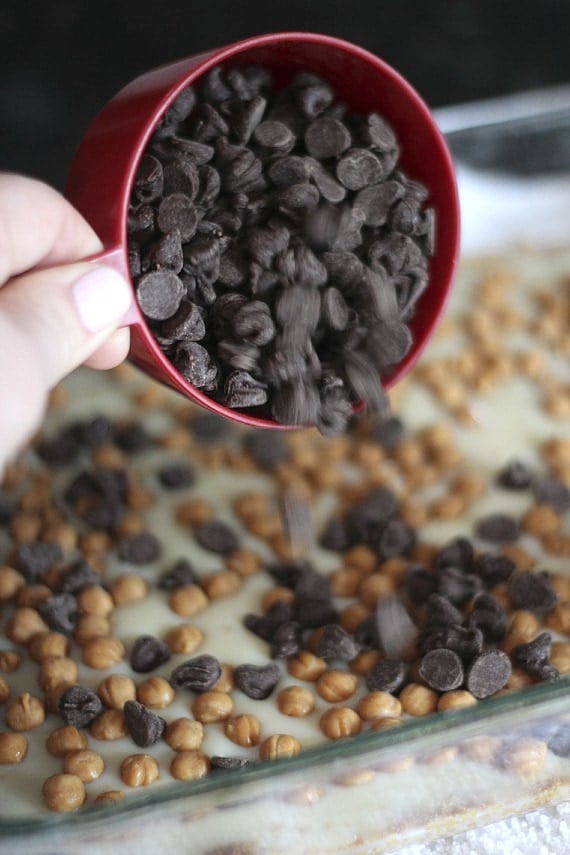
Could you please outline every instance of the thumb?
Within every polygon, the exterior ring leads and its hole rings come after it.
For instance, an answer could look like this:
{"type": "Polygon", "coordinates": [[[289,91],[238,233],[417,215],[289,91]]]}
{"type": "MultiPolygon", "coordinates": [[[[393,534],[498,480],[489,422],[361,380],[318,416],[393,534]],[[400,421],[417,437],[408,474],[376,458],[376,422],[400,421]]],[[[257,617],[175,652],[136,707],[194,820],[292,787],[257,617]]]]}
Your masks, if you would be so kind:
{"type": "Polygon", "coordinates": [[[109,267],[79,263],[27,273],[13,279],[0,289],[0,385],[3,395],[2,415],[0,419],[0,468],[5,459],[27,440],[41,422],[49,391],[66,375],[90,357],[116,328],[132,302],[131,287],[120,274],[109,267]]]}

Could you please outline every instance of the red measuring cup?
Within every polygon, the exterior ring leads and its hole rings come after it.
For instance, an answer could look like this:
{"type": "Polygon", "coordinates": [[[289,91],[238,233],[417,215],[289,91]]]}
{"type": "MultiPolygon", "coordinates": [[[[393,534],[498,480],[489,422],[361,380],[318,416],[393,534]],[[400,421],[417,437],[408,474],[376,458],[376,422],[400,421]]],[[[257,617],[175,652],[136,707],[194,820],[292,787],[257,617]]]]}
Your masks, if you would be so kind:
{"type": "MultiPolygon", "coordinates": [[[[358,46],[326,35],[298,32],[287,32],[256,36],[154,69],[132,81],[107,103],[89,127],[72,162],[66,186],[66,196],[97,232],[106,250],[97,257],[130,279],[127,255],[127,215],[135,175],[150,138],[161,117],[179,94],[215,66],[233,67],[258,65],[271,71],[277,86],[285,86],[298,70],[311,71],[331,82],[337,96],[353,113],[377,112],[393,126],[401,146],[400,165],[408,176],[423,183],[429,190],[429,203],[436,211],[435,255],[430,259],[430,282],[419,301],[410,328],[413,335],[412,349],[383,382],[388,389],[410,369],[424,348],[444,308],[452,283],[459,250],[459,204],[452,161],[446,143],[427,107],[415,90],[389,65],[358,46]]],[[[131,337],[130,360],[151,376],[219,415],[251,426],[279,428],[288,427],[248,413],[227,408],[187,382],[161,350],[135,303],[124,323],[130,326],[131,337]]]]}

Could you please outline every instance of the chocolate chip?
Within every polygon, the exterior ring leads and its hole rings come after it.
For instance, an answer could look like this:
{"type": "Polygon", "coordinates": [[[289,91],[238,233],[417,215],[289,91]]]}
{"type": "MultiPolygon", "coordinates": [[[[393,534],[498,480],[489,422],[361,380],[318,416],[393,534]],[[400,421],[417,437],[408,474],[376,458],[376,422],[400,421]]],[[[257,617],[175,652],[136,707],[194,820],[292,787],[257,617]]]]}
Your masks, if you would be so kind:
{"type": "Polygon", "coordinates": [[[272,659],[285,658],[293,656],[298,653],[302,646],[302,626],[296,621],[288,621],[278,626],[272,636],[271,641],[270,654],[272,659]]]}
{"type": "Polygon", "coordinates": [[[229,757],[217,755],[210,756],[211,772],[231,771],[248,767],[254,764],[252,761],[248,759],[239,757],[229,757]]]}
{"type": "Polygon", "coordinates": [[[431,688],[444,692],[455,690],[462,685],[464,678],[463,664],[460,657],[452,650],[444,648],[437,648],[429,651],[422,659],[419,670],[420,675],[431,688]]]}
{"type": "Polygon", "coordinates": [[[168,489],[178,489],[190,486],[195,482],[196,476],[193,468],[188,462],[181,460],[166,463],[161,465],[158,471],[158,478],[161,484],[168,489]]]}
{"type": "Polygon", "coordinates": [[[28,582],[35,582],[49,567],[63,559],[63,551],[60,545],[57,543],[46,541],[33,541],[19,546],[17,552],[17,559],[18,567],[28,582]]]}
{"type": "Polygon", "coordinates": [[[88,726],[103,709],[103,705],[98,695],[88,688],[78,685],[74,685],[65,690],[61,695],[58,702],[58,710],[64,721],[68,725],[74,726],[78,728],[88,726]]]}
{"type": "Polygon", "coordinates": [[[411,526],[399,519],[392,519],[383,527],[375,544],[380,560],[403,556],[409,553],[415,544],[417,539],[416,532],[411,526]]]}
{"type": "Polygon", "coordinates": [[[206,349],[193,341],[182,341],[177,344],[174,353],[173,362],[176,368],[190,384],[200,389],[210,391],[216,388],[218,377],[218,368],[206,349]]]}
{"type": "Polygon", "coordinates": [[[436,593],[437,583],[437,579],[433,572],[424,567],[412,565],[407,571],[405,585],[405,592],[410,601],[413,605],[420,606],[424,604],[430,595],[436,593]]]}
{"type": "Polygon", "coordinates": [[[282,122],[271,120],[266,120],[259,123],[253,131],[253,140],[258,147],[260,153],[266,156],[287,154],[294,147],[295,141],[295,136],[287,125],[282,122]]]}
{"type": "Polygon", "coordinates": [[[150,635],[141,635],[135,640],[131,650],[130,659],[130,663],[133,670],[137,673],[148,673],[170,660],[171,652],[167,644],[150,635]]]}
{"type": "Polygon", "coordinates": [[[540,671],[542,665],[547,664],[551,654],[552,646],[552,636],[547,632],[542,632],[536,638],[529,642],[516,645],[511,651],[511,658],[513,665],[520,667],[524,670],[533,675],[540,671]]]}
{"type": "Polygon", "coordinates": [[[174,341],[181,340],[185,340],[194,342],[202,340],[206,333],[206,329],[204,319],[197,305],[190,301],[183,301],[179,308],[173,316],[161,324],[160,329],[161,335],[174,341]]]}
{"type": "Polygon", "coordinates": [[[369,691],[383,691],[392,693],[396,693],[403,687],[407,679],[408,669],[405,663],[397,659],[384,659],[377,663],[369,672],[366,676],[366,685],[369,691]]]}
{"type": "Polygon", "coordinates": [[[304,139],[307,150],[311,156],[320,160],[338,156],[351,145],[351,136],[349,130],[342,122],[335,118],[327,116],[321,116],[312,121],[305,132],[304,139]]]}
{"type": "Polygon", "coordinates": [[[137,299],[142,312],[148,318],[152,320],[164,320],[173,316],[178,309],[184,295],[184,285],[178,276],[170,270],[157,270],[146,274],[138,281],[137,290],[137,299]]]}
{"type": "Polygon", "coordinates": [[[455,652],[465,664],[469,664],[477,654],[482,651],[484,639],[483,634],[480,629],[472,627],[453,626],[448,628],[436,629],[427,628],[418,636],[418,648],[423,653],[440,648],[446,648],[455,652]]]}
{"type": "Polygon", "coordinates": [[[239,409],[263,406],[268,400],[268,394],[267,385],[258,381],[248,372],[244,370],[238,369],[231,372],[224,383],[223,396],[225,404],[232,409],[239,409]]]}
{"type": "Polygon", "coordinates": [[[461,607],[467,604],[474,596],[480,592],[483,586],[481,578],[474,574],[462,572],[462,570],[452,566],[447,566],[437,571],[437,591],[452,603],[457,606],[461,607]]]}
{"type": "Polygon", "coordinates": [[[378,184],[384,176],[382,164],[373,152],[367,149],[359,148],[350,148],[338,162],[336,168],[336,174],[340,182],[349,190],[358,191],[367,186],[378,184]]]}
{"type": "Polygon", "coordinates": [[[516,520],[509,515],[500,513],[493,513],[479,519],[476,524],[475,528],[475,532],[477,536],[484,540],[496,543],[509,543],[517,540],[520,534],[520,529],[516,520]]]}
{"type": "Polygon", "coordinates": [[[532,474],[528,466],[523,462],[519,460],[512,460],[505,465],[498,474],[496,481],[501,487],[511,490],[523,490],[529,487],[532,481],[532,474]]]}
{"type": "Polygon", "coordinates": [[[202,654],[187,661],[176,667],[170,675],[170,682],[173,688],[182,688],[201,693],[208,691],[213,688],[221,676],[222,670],[219,660],[214,656],[207,654],[202,654]]]}
{"type": "Polygon", "coordinates": [[[500,554],[483,553],[477,557],[474,566],[474,570],[481,578],[486,587],[493,587],[508,581],[511,576],[515,572],[516,566],[513,560],[508,556],[500,554]]]}
{"type": "Polygon", "coordinates": [[[466,626],[478,629],[482,632],[484,638],[487,643],[500,643],[505,638],[508,628],[508,616],[501,604],[495,598],[488,594],[482,594],[476,598],[473,608],[466,621],[466,626]]]}
{"type": "Polygon", "coordinates": [[[161,544],[158,538],[153,533],[144,531],[139,533],[122,537],[119,541],[117,547],[117,553],[119,558],[123,561],[138,565],[150,563],[157,560],[161,553],[161,544]]]}
{"type": "Polygon", "coordinates": [[[193,584],[197,584],[197,577],[191,564],[187,559],[183,558],[176,561],[169,570],[168,570],[158,579],[158,587],[162,590],[171,591],[183,586],[193,584]]]}
{"type": "Polygon", "coordinates": [[[509,593],[515,609],[527,609],[541,615],[550,611],[556,606],[557,596],[551,585],[549,574],[543,571],[530,573],[517,570],[509,579],[509,593]]]}
{"type": "Polygon", "coordinates": [[[236,687],[251,699],[258,700],[263,700],[270,696],[279,681],[281,677],[281,670],[277,664],[269,664],[265,666],[258,666],[250,664],[243,664],[236,667],[234,671],[234,679],[236,687]]]}
{"type": "Polygon", "coordinates": [[[135,178],[133,186],[133,201],[137,204],[147,204],[155,200],[162,194],[164,182],[163,169],[161,162],[155,157],[149,154],[145,154],[141,160],[135,178]]]}
{"type": "Polygon", "coordinates": [[[355,642],[352,636],[338,624],[330,624],[324,626],[315,646],[315,651],[316,655],[326,660],[337,660],[349,662],[356,657],[359,652],[360,648],[355,642]]]}
{"type": "Polygon", "coordinates": [[[570,488],[557,478],[551,477],[546,477],[537,481],[533,487],[534,496],[537,503],[550,505],[556,512],[563,513],[570,508],[570,488]]]}
{"type": "Polygon", "coordinates": [[[36,606],[39,613],[51,630],[69,635],[74,631],[77,622],[78,612],[76,599],[73,594],[66,592],[51,595],[36,606]]]}
{"type": "Polygon", "coordinates": [[[454,626],[460,626],[463,622],[463,613],[457,608],[446,598],[437,593],[435,593],[429,596],[426,605],[426,626],[442,628],[448,628],[454,626]]]}
{"type": "Polygon", "coordinates": [[[263,615],[247,614],[244,618],[244,624],[247,629],[259,637],[270,643],[280,626],[291,621],[293,614],[292,606],[282,601],[278,601],[263,615]]]}
{"type": "Polygon", "coordinates": [[[82,559],[78,559],[70,564],[64,571],[60,579],[58,587],[59,592],[64,593],[77,594],[86,587],[97,586],[101,584],[101,577],[94,567],[82,559]]]}
{"type": "Polygon", "coordinates": [[[472,569],[475,551],[472,543],[467,537],[461,536],[457,536],[443,545],[437,552],[434,559],[434,564],[436,568],[442,568],[450,566],[468,572],[472,569]]]}
{"type": "Polygon", "coordinates": [[[478,699],[482,699],[492,696],[506,685],[511,675],[512,668],[509,658],[505,653],[497,649],[492,649],[481,652],[473,661],[467,673],[466,684],[467,690],[478,699]]]}
{"type": "Polygon", "coordinates": [[[220,520],[209,520],[196,527],[195,532],[196,540],[203,548],[216,553],[227,555],[239,549],[240,545],[240,539],[233,529],[227,524],[220,520]]]}
{"type": "Polygon", "coordinates": [[[166,723],[164,719],[135,700],[128,700],[124,705],[123,709],[125,720],[125,724],[129,734],[137,746],[145,748],[155,744],[162,736],[166,728],[166,723]]]}

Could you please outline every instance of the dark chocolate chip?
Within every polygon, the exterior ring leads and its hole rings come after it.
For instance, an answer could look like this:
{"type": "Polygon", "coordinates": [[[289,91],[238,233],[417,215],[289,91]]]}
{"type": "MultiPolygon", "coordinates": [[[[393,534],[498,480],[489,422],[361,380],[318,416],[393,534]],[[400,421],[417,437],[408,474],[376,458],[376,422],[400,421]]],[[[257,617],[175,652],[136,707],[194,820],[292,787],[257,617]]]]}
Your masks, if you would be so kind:
{"type": "Polygon", "coordinates": [[[467,673],[466,682],[466,689],[479,700],[492,696],[506,685],[511,675],[512,667],[508,656],[503,652],[497,649],[491,649],[482,652],[474,659],[467,673]]]}
{"type": "Polygon", "coordinates": [[[60,697],[58,701],[58,710],[63,719],[66,724],[79,728],[88,726],[104,708],[101,700],[95,692],[85,687],[78,685],[74,685],[65,690],[60,697]]]}
{"type": "Polygon", "coordinates": [[[336,157],[343,153],[351,145],[351,136],[347,127],[335,117],[323,116],[317,118],[309,124],[304,136],[305,145],[310,155],[320,160],[336,157]]]}
{"type": "Polygon", "coordinates": [[[216,388],[218,379],[218,368],[206,349],[197,343],[190,341],[182,341],[177,344],[174,352],[173,363],[176,368],[191,385],[209,392],[216,388]]]}
{"type": "Polygon", "coordinates": [[[170,676],[170,683],[175,688],[184,688],[198,693],[202,693],[211,690],[219,679],[222,673],[220,662],[216,657],[208,654],[202,654],[187,661],[176,667],[172,672],[170,676]]]}
{"type": "Polygon", "coordinates": [[[37,607],[39,613],[51,630],[69,635],[74,631],[77,622],[78,612],[76,599],[74,595],[67,592],[63,592],[51,596],[41,602],[37,607]]]}
{"type": "Polygon", "coordinates": [[[457,606],[461,607],[465,605],[482,590],[483,584],[481,578],[475,574],[462,572],[462,570],[452,566],[446,566],[437,571],[437,591],[452,603],[457,606]]]}
{"type": "Polygon", "coordinates": [[[119,558],[123,561],[138,565],[150,563],[157,560],[161,553],[161,544],[157,536],[150,532],[145,531],[123,537],[119,541],[117,547],[117,553],[119,558]]]}
{"type": "Polygon", "coordinates": [[[59,592],[64,593],[77,594],[86,587],[97,586],[101,584],[101,577],[94,567],[82,559],[78,559],[70,564],[61,576],[58,587],[59,592]]]}
{"type": "Polygon", "coordinates": [[[263,615],[247,614],[244,618],[244,624],[247,629],[259,637],[266,641],[271,642],[276,632],[280,626],[291,621],[293,614],[292,606],[282,601],[278,601],[263,615]]]}
{"type": "Polygon", "coordinates": [[[420,675],[431,688],[441,692],[453,691],[462,685],[464,678],[464,674],[462,660],[455,651],[441,647],[430,650],[422,659],[419,670],[420,675]]]}
{"type": "Polygon", "coordinates": [[[293,656],[298,653],[302,646],[302,626],[296,621],[288,621],[280,625],[273,634],[271,640],[270,654],[272,659],[285,658],[293,656]]]}
{"type": "Polygon", "coordinates": [[[552,587],[549,574],[544,571],[531,573],[517,570],[509,579],[509,592],[515,609],[527,609],[538,614],[544,614],[550,611],[556,606],[557,596],[552,587]]]}
{"type": "Polygon", "coordinates": [[[359,646],[350,634],[338,624],[330,624],[323,627],[315,646],[315,651],[316,655],[326,660],[337,660],[349,662],[357,656],[360,650],[359,646]]]}
{"type": "Polygon", "coordinates": [[[399,519],[392,519],[385,524],[380,533],[375,545],[380,560],[403,556],[409,553],[415,544],[417,539],[416,533],[412,526],[399,519]]]}
{"type": "Polygon", "coordinates": [[[155,744],[163,735],[166,728],[166,723],[164,719],[135,700],[128,700],[124,705],[123,709],[125,720],[125,724],[130,736],[137,746],[144,748],[155,744]]]}
{"type": "Polygon", "coordinates": [[[33,541],[19,546],[17,550],[17,561],[18,567],[28,582],[35,582],[49,567],[63,559],[63,551],[61,547],[58,543],[46,541],[33,541]]]}
{"type": "Polygon", "coordinates": [[[397,659],[384,659],[379,662],[370,670],[366,676],[366,685],[369,691],[384,691],[392,693],[398,692],[404,685],[407,679],[408,671],[407,665],[403,662],[397,659]]]}
{"type": "Polygon", "coordinates": [[[203,548],[216,553],[227,555],[239,549],[240,545],[240,540],[237,534],[229,525],[222,521],[213,519],[205,522],[196,527],[195,532],[196,540],[203,548]]]}
{"type": "Polygon", "coordinates": [[[170,270],[158,270],[145,274],[139,281],[137,287],[137,299],[142,312],[148,318],[154,320],[164,320],[173,316],[179,307],[185,292],[184,285],[178,276],[170,270]]]}
{"type": "Polygon", "coordinates": [[[158,579],[158,587],[162,590],[171,591],[184,586],[197,584],[197,577],[191,564],[187,559],[183,558],[176,561],[169,570],[168,570],[158,579]]]}
{"type": "Polygon", "coordinates": [[[466,626],[478,629],[483,633],[484,638],[487,643],[500,643],[505,638],[508,628],[508,616],[501,604],[492,596],[488,594],[482,594],[476,598],[473,608],[466,621],[466,626]]]}
{"type": "Polygon", "coordinates": [[[476,560],[474,566],[474,570],[481,578],[486,587],[493,587],[508,581],[517,568],[514,562],[509,556],[500,554],[482,553],[476,560]]]}
{"type": "Polygon", "coordinates": [[[339,180],[348,190],[355,191],[361,190],[365,187],[379,183],[384,178],[382,163],[371,150],[363,148],[350,148],[336,164],[336,174],[339,180]]]}
{"type": "Polygon", "coordinates": [[[175,489],[184,488],[192,485],[195,481],[196,477],[194,469],[190,464],[183,460],[179,460],[161,464],[157,474],[160,482],[163,486],[169,489],[175,489]]]}
{"type": "Polygon", "coordinates": [[[254,765],[252,760],[240,757],[229,757],[217,755],[210,756],[211,772],[215,772],[232,771],[244,768],[254,765]]]}
{"type": "Polygon", "coordinates": [[[265,666],[258,666],[250,664],[243,664],[236,667],[234,671],[234,679],[236,687],[251,699],[258,700],[263,700],[271,695],[281,677],[281,670],[277,664],[269,664],[265,666]]]}
{"type": "Polygon", "coordinates": [[[513,490],[523,490],[529,487],[532,481],[532,474],[528,466],[523,462],[519,460],[512,460],[505,465],[498,474],[497,479],[498,485],[506,489],[513,490]]]}
{"type": "Polygon", "coordinates": [[[151,635],[140,635],[135,641],[132,647],[130,657],[130,663],[133,670],[137,673],[148,673],[170,660],[171,652],[167,644],[163,642],[151,635]]]}
{"type": "Polygon", "coordinates": [[[229,374],[224,382],[223,396],[226,406],[232,409],[238,409],[263,406],[268,400],[268,389],[267,385],[257,380],[247,371],[240,369],[236,369],[229,374]]]}
{"type": "Polygon", "coordinates": [[[556,512],[563,513],[570,508],[570,488],[564,483],[558,479],[551,476],[539,480],[532,486],[536,503],[550,505],[556,512]]]}
{"type": "Polygon", "coordinates": [[[512,516],[501,513],[493,513],[479,519],[476,524],[475,528],[475,532],[477,536],[484,540],[496,543],[510,543],[516,541],[520,535],[520,528],[518,523],[512,516]]]}
{"type": "Polygon", "coordinates": [[[437,552],[434,559],[434,564],[436,568],[442,568],[451,566],[469,573],[473,565],[474,555],[474,548],[472,543],[467,537],[461,536],[457,536],[440,547],[437,552]]]}

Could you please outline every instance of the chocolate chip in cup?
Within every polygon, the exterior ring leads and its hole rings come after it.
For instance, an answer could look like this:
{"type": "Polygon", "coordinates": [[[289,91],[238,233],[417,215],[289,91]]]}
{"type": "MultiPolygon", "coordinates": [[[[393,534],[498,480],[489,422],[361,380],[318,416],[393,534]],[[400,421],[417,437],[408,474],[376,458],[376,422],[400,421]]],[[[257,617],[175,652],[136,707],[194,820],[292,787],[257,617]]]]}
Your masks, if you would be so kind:
{"type": "Polygon", "coordinates": [[[387,402],[384,391],[415,362],[443,310],[453,276],[458,248],[458,203],[452,164],[445,143],[423,101],[393,69],[355,45],[317,34],[279,33],[254,38],[145,74],[118,94],[94,121],[80,147],[69,178],[67,195],[98,231],[107,250],[102,257],[131,276],[139,307],[131,316],[131,359],[146,371],[217,414],[257,427],[289,427],[314,423],[324,434],[343,432],[351,413],[363,405],[382,410],[387,402]],[[111,162],[105,187],[89,187],[87,179],[95,158],[111,162]],[[239,323],[227,318],[227,297],[242,297],[239,323]],[[285,295],[291,300],[286,313],[277,310],[285,295]]]}

